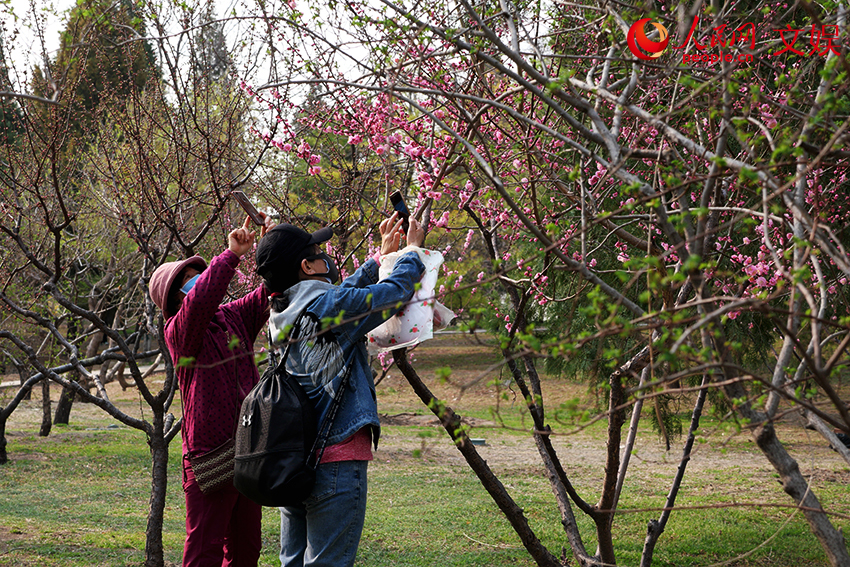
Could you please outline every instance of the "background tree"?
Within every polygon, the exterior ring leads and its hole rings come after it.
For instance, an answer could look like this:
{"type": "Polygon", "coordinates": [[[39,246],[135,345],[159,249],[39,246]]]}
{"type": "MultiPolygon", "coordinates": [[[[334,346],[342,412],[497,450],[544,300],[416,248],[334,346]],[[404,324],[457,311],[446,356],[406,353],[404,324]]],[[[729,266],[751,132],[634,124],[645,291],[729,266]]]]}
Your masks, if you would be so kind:
{"type": "MultiPolygon", "coordinates": [[[[16,102],[9,96],[0,97],[0,133],[3,137],[0,141],[4,146],[13,143],[21,132],[21,115],[20,110],[16,102]]],[[[3,29],[0,27],[0,92],[12,93],[12,85],[10,80],[4,47],[5,42],[3,29]]]]}
{"type": "Polygon", "coordinates": [[[0,413],[3,463],[5,459],[5,422],[32,386],[49,379],[128,426],[144,431],[151,453],[151,492],[146,545],[146,565],[163,565],[162,524],[167,480],[168,444],[180,430],[172,408],[177,388],[173,363],[161,341],[161,316],[147,294],[147,281],[160,263],[198,253],[208,257],[221,251],[227,232],[244,217],[227,199],[230,190],[247,180],[259,154],[244,134],[245,99],[233,89],[203,90],[192,78],[190,59],[178,43],[198,28],[199,16],[187,21],[185,4],[152,7],[137,4],[93,3],[73,7],[57,58],[44,67],[41,84],[15,86],[16,94],[32,89],[30,97],[17,97],[22,110],[22,143],[2,147],[8,166],[0,177],[3,282],[0,292],[5,321],[0,336],[4,350],[27,366],[27,381],[0,413]],[[125,371],[145,404],[139,416],[123,412],[110,402],[103,380],[125,371]],[[160,356],[165,364],[164,383],[152,383],[143,366],[160,356]],[[159,32],[178,24],[176,36],[164,32],[146,41],[140,14],[159,32]],[[39,350],[42,335],[53,348],[48,358],[39,350]],[[43,103],[54,96],[56,104],[43,103]]]}
{"type": "Polygon", "coordinates": [[[229,73],[233,71],[233,62],[229,54],[227,40],[224,33],[225,26],[223,21],[217,19],[215,3],[211,2],[200,6],[201,13],[197,31],[192,38],[192,77],[196,80],[201,80],[211,84],[227,78],[229,73]]]}

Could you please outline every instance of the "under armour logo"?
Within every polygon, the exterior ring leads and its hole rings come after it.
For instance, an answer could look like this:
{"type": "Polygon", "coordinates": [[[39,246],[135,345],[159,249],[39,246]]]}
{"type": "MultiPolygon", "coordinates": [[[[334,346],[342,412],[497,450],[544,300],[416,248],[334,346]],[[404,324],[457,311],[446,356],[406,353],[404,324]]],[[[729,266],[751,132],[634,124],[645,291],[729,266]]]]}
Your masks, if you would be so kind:
{"type": "Polygon", "coordinates": [[[242,426],[245,427],[250,427],[252,423],[252,419],[250,414],[247,414],[242,416],[242,426]]]}

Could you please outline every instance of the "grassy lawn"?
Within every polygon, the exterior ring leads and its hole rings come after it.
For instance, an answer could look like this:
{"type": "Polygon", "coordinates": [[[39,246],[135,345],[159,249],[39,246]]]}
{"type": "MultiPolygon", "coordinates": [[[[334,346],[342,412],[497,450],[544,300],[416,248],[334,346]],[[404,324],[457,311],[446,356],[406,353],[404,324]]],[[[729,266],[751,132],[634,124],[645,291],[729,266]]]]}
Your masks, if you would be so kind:
{"type": "MultiPolygon", "coordinates": [[[[149,456],[143,434],[116,424],[96,408],[77,403],[69,427],[56,427],[48,438],[37,437],[41,401],[33,399],[12,416],[7,430],[11,462],[0,470],[0,566],[118,566],[142,564],[149,489],[149,456]]],[[[379,408],[386,418],[381,444],[370,467],[370,492],[365,529],[357,560],[357,566],[529,566],[534,565],[513,530],[447,438],[395,370],[378,386],[379,408]]],[[[728,561],[739,566],[820,566],[827,561],[801,514],[794,511],[777,481],[777,476],[746,434],[706,418],[677,503],[683,509],[675,511],[656,549],[654,566],[706,566],[728,561]]],[[[472,436],[486,440],[479,450],[525,513],[537,535],[556,556],[568,545],[539,457],[528,434],[514,429],[525,424],[521,401],[499,386],[499,370],[480,379],[482,371],[498,359],[492,348],[455,335],[432,340],[414,353],[416,367],[435,392],[462,415],[474,418],[472,436]],[[454,370],[449,382],[436,380],[436,369],[449,366],[454,370]],[[496,426],[501,419],[509,428],[496,426]]],[[[679,461],[680,439],[668,453],[655,435],[647,429],[635,450],[615,524],[615,541],[620,565],[638,565],[648,521],[658,517],[679,461]]],[[[777,426],[824,506],[836,515],[834,523],[846,531],[850,523],[850,470],[819,438],[790,420],[777,426]]],[[[597,500],[604,467],[606,422],[554,438],[559,455],[578,492],[591,504],[597,500]]],[[[179,440],[171,446],[164,540],[167,561],[180,564],[184,521],[179,440]]],[[[264,510],[262,565],[277,565],[278,515],[275,509],[264,510]]],[[[544,388],[550,408],[574,397],[589,403],[582,388],[562,380],[546,379],[544,388]]],[[[110,393],[129,411],[141,412],[138,392],[110,388],[110,393]]],[[[585,544],[592,552],[595,544],[591,521],[578,515],[585,544]]]]}

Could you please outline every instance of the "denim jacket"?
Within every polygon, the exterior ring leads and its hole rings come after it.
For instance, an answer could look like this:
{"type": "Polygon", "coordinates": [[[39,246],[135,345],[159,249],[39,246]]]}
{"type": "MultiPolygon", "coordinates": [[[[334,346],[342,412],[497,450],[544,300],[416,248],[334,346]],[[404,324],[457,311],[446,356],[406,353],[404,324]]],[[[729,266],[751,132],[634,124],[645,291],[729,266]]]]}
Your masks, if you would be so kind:
{"type": "Polygon", "coordinates": [[[373,438],[376,448],[380,432],[374,382],[365,343],[365,336],[402,308],[403,304],[411,298],[425,268],[414,251],[403,255],[396,264],[391,276],[378,283],[378,265],[372,258],[338,286],[317,280],[303,280],[284,292],[285,309],[280,312],[272,309],[269,328],[274,345],[282,352],[288,335],[293,339],[287,361],[287,370],[297,378],[317,408],[319,423],[323,423],[333,398],[348,367],[352,371],[328,439],[328,445],[340,443],[367,425],[373,427],[373,438]]]}

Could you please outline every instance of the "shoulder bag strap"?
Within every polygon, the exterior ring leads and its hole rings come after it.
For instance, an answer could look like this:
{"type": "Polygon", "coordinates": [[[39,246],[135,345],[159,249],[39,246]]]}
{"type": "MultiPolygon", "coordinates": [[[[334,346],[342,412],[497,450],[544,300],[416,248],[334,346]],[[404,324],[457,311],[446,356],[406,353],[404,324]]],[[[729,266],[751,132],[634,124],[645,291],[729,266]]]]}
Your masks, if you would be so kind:
{"type": "Polygon", "coordinates": [[[308,460],[308,464],[314,467],[320,462],[327,444],[329,434],[339,408],[351,374],[351,367],[348,366],[332,401],[327,415],[325,420],[321,425],[317,437],[310,454],[311,456],[308,460]]]}

